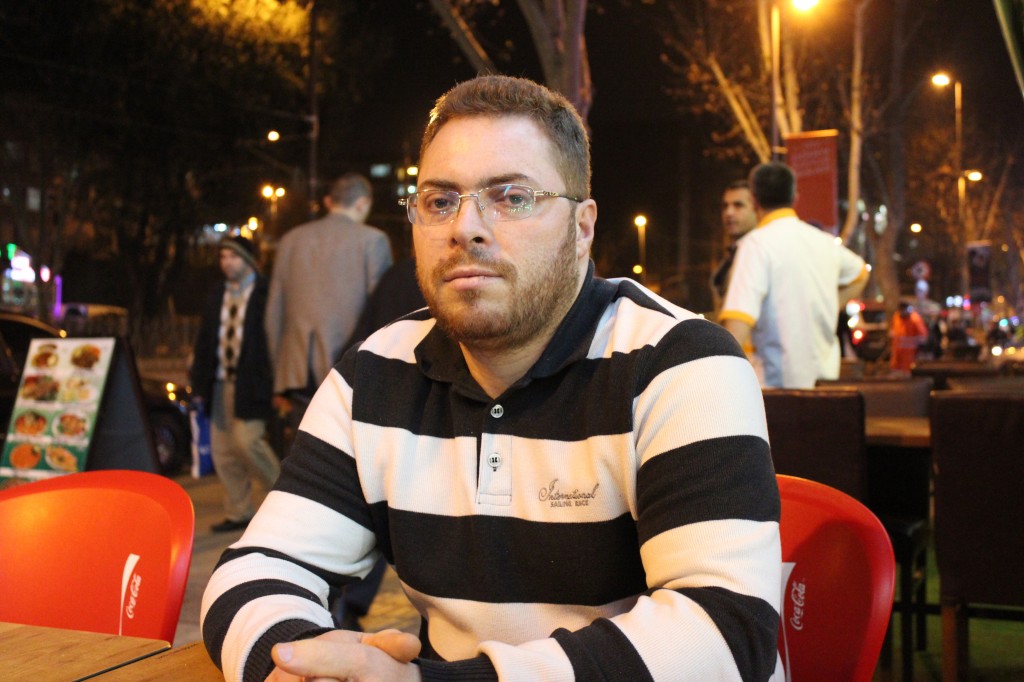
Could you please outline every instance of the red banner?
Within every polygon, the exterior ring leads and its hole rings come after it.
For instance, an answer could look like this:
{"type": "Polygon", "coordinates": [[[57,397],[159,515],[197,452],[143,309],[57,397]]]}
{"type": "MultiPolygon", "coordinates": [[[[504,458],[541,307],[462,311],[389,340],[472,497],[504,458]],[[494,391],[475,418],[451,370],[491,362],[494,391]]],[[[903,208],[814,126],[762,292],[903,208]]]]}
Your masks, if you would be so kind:
{"type": "Polygon", "coordinates": [[[786,135],[787,162],[797,177],[797,196],[794,208],[801,219],[816,225],[833,234],[838,234],[839,229],[838,198],[838,181],[837,130],[823,130],[786,135]]]}

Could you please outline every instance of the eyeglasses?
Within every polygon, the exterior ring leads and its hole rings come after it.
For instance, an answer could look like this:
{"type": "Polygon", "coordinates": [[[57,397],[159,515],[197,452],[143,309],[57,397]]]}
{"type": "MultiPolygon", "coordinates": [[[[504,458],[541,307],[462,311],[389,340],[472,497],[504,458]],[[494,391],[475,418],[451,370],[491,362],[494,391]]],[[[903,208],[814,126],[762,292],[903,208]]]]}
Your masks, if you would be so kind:
{"type": "Polygon", "coordinates": [[[489,222],[523,220],[532,214],[537,199],[546,197],[563,198],[579,203],[582,199],[554,192],[535,190],[524,185],[504,184],[480,189],[476,192],[463,194],[453,191],[429,189],[417,192],[398,200],[399,205],[406,206],[408,218],[411,223],[429,226],[446,224],[454,221],[459,211],[462,199],[469,197],[474,198],[484,220],[489,222]]]}

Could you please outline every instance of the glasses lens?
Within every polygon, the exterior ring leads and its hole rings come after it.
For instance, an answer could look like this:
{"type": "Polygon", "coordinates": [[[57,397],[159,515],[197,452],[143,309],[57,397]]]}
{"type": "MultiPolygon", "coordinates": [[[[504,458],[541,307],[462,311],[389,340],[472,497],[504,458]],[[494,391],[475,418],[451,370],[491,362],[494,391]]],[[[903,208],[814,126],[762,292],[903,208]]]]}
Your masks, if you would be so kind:
{"type": "Polygon", "coordinates": [[[425,190],[412,196],[409,204],[411,221],[427,225],[434,225],[449,222],[458,211],[460,201],[458,193],[449,191],[433,190],[425,190]]]}
{"type": "Polygon", "coordinates": [[[495,220],[508,221],[525,219],[531,215],[534,204],[534,191],[528,187],[517,185],[502,185],[483,189],[480,193],[480,202],[487,216],[495,220]]]}

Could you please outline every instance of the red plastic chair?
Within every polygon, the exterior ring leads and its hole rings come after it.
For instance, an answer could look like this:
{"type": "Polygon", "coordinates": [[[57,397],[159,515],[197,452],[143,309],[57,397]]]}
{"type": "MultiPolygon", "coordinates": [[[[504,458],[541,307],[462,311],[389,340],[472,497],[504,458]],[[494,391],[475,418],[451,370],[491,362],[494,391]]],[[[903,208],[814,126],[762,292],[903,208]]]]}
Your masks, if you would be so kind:
{"type": "Polygon", "coordinates": [[[95,471],[60,476],[0,491],[0,621],[150,638],[173,642],[186,586],[194,536],[194,509],[186,490],[168,478],[137,471],[95,471]]]}
{"type": "Polygon", "coordinates": [[[789,680],[871,681],[876,666],[892,610],[896,571],[892,547],[887,532],[878,519],[860,502],[834,488],[802,478],[777,475],[782,504],[780,527],[783,567],[782,619],[779,636],[779,652],[789,680]]]}

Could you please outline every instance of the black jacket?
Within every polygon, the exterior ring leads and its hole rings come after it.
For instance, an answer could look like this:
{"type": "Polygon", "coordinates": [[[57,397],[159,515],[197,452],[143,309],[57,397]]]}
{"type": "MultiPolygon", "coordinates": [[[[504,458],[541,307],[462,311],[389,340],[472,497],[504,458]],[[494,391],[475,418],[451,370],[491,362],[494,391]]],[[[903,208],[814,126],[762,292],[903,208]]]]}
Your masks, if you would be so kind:
{"type": "MultiPolygon", "coordinates": [[[[234,414],[239,419],[268,419],[272,414],[273,377],[264,327],[264,317],[269,285],[264,277],[257,275],[245,312],[242,341],[237,367],[234,414]]],[[[199,330],[194,349],[194,357],[190,375],[194,395],[202,399],[209,411],[218,365],[218,356],[220,317],[225,287],[223,282],[212,291],[204,307],[199,330]]]]}

